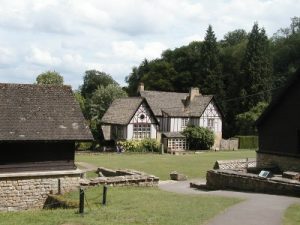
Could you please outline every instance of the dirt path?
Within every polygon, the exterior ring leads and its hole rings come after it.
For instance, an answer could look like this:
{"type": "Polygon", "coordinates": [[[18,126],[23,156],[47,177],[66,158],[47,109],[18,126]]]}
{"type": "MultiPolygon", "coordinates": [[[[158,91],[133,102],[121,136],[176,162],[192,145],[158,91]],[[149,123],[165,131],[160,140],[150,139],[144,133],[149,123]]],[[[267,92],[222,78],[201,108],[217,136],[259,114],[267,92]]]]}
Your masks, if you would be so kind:
{"type": "Polygon", "coordinates": [[[79,166],[80,169],[84,172],[92,171],[96,171],[98,167],[97,165],[96,167],[96,165],[84,162],[76,162],[76,165],[79,166]]]}
{"type": "Polygon", "coordinates": [[[291,197],[274,195],[229,191],[203,191],[195,189],[190,188],[189,185],[190,181],[177,182],[175,181],[162,181],[159,185],[160,189],[167,191],[175,192],[181,194],[195,194],[216,195],[228,197],[236,197],[246,199],[246,200],[229,208],[222,213],[218,215],[207,223],[207,225],[281,225],[284,212],[288,206],[294,203],[300,203],[300,198],[291,197]]]}

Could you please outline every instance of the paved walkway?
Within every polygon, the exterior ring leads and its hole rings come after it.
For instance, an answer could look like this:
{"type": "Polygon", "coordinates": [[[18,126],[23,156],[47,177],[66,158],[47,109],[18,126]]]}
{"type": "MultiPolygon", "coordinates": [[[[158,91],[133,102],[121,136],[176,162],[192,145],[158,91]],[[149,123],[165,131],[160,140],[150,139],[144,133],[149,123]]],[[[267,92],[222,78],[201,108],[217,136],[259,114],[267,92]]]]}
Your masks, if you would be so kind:
{"type": "MultiPolygon", "coordinates": [[[[300,198],[290,197],[286,196],[270,195],[266,194],[250,193],[230,191],[203,191],[195,189],[190,188],[188,184],[192,181],[183,181],[179,182],[175,181],[162,181],[159,185],[160,189],[167,191],[175,192],[181,194],[195,194],[216,195],[228,197],[236,197],[245,199],[246,200],[229,208],[209,221],[207,225],[281,225],[284,212],[288,206],[294,203],[300,203],[300,198]]],[[[206,181],[202,180],[203,184],[206,181]]]]}

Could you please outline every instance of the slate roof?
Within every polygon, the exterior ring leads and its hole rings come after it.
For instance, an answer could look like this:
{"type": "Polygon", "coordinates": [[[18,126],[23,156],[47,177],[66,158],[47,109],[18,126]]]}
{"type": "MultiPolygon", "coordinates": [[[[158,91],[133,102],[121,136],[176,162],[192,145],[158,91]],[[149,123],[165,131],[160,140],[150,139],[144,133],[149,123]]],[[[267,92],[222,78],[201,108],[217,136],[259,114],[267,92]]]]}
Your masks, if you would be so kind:
{"type": "Polygon", "coordinates": [[[196,96],[191,103],[187,99],[189,93],[164,92],[158,91],[141,91],[140,94],[142,97],[146,98],[155,115],[158,116],[162,116],[162,113],[166,113],[168,116],[177,117],[200,117],[208,105],[213,99],[213,95],[204,95],[196,96]]]}
{"type": "MultiPolygon", "coordinates": [[[[149,106],[147,102],[144,98],[140,97],[127,97],[125,98],[120,98],[113,101],[113,102],[102,118],[102,122],[105,124],[115,124],[124,125],[128,124],[134,115],[139,106],[144,102],[145,102],[145,104],[149,106]]],[[[153,113],[149,107],[150,112],[153,114],[153,113]]],[[[157,119],[153,116],[155,120],[157,119]]]]}
{"type": "Polygon", "coordinates": [[[67,140],[78,141],[93,140],[93,138],[89,128],[85,121],[79,106],[74,97],[71,87],[67,86],[40,85],[26,84],[4,84],[0,83],[0,141],[56,141],[67,140]]]}

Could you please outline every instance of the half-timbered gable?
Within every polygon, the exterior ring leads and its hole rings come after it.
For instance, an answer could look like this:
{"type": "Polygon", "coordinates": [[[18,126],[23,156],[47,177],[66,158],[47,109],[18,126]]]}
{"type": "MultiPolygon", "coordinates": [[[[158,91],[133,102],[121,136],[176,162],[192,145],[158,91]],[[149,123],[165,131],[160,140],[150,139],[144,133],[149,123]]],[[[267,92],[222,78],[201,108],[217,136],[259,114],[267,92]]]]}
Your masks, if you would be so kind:
{"type": "Polygon", "coordinates": [[[116,99],[109,108],[105,114],[102,119],[104,126],[107,131],[106,132],[106,139],[119,140],[141,139],[148,138],[157,139],[157,126],[158,122],[155,117],[153,113],[146,100],[140,97],[133,97],[131,98],[126,98],[116,99]]]}

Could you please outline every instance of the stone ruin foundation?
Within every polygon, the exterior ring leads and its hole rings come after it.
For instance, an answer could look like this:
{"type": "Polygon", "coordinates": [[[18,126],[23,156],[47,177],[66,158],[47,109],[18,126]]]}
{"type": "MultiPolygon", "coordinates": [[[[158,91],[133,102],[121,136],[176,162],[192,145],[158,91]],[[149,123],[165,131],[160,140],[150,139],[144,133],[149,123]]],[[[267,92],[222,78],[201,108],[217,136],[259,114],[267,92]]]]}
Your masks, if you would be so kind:
{"type": "Polygon", "coordinates": [[[124,169],[112,170],[107,168],[101,167],[97,169],[96,173],[97,173],[99,177],[89,180],[85,180],[81,181],[81,185],[86,186],[88,186],[103,185],[103,184],[115,186],[158,186],[159,178],[153,175],[150,175],[146,173],[134,170],[124,169]]]}
{"type": "Polygon", "coordinates": [[[83,171],[76,169],[78,170],[54,171],[32,172],[10,173],[0,173],[0,211],[15,211],[31,209],[39,209],[43,208],[49,193],[50,194],[61,194],[78,188],[81,175],[83,171]]]}
{"type": "Polygon", "coordinates": [[[214,169],[207,171],[206,178],[206,184],[194,183],[190,183],[190,187],[194,188],[210,190],[232,190],[263,193],[274,194],[288,195],[293,196],[300,196],[300,173],[291,171],[279,172],[277,167],[260,168],[256,167],[256,161],[253,159],[247,159],[245,160],[231,160],[217,161],[214,166],[214,169]],[[274,172],[271,176],[267,177],[258,176],[261,170],[266,170],[274,172]]]}

